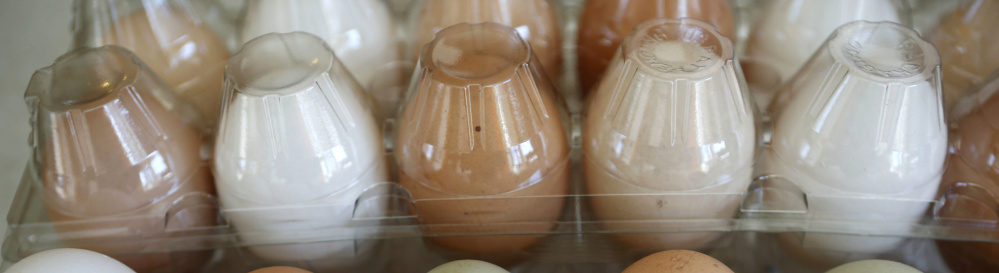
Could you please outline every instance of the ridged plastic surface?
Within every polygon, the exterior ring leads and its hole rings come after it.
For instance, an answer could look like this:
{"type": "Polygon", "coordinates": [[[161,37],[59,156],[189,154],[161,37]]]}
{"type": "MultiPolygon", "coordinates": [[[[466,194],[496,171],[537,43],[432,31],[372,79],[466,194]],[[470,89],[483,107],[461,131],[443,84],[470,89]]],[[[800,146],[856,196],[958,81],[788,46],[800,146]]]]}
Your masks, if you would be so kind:
{"type": "MultiPolygon", "coordinates": [[[[595,195],[592,205],[597,219],[604,221],[607,230],[644,228],[649,229],[669,228],[669,225],[630,223],[625,221],[656,219],[724,219],[733,217],[751,180],[757,142],[753,103],[733,57],[732,43],[708,23],[691,19],[672,20],[656,19],[641,23],[624,42],[591,97],[583,133],[584,173],[588,194],[595,195]],[[699,195],[695,199],[660,194],[699,195]]],[[[720,234],[694,234],[620,235],[625,244],[649,250],[668,248],[703,248],[720,234]]]]}

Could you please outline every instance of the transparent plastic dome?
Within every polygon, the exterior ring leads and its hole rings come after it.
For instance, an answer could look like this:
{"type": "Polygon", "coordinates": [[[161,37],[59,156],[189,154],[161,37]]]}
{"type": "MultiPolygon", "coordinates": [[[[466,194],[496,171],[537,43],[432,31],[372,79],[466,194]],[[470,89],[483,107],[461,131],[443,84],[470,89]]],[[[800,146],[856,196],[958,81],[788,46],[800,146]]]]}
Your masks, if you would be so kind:
{"type": "MultiPolygon", "coordinates": [[[[121,240],[132,237],[162,235],[167,228],[202,227],[215,225],[215,210],[185,209],[198,206],[214,208],[214,193],[212,176],[205,160],[201,157],[202,127],[201,120],[193,107],[175,97],[171,90],[132,53],[117,45],[73,50],[58,58],[53,65],[39,70],[33,75],[24,97],[31,111],[32,131],[30,141],[33,152],[28,174],[40,187],[49,217],[59,233],[67,238],[121,240]]],[[[170,265],[169,254],[117,257],[138,271],[170,265]]],[[[125,243],[91,248],[98,252],[117,254],[146,250],[167,251],[170,246],[158,244],[125,243]]],[[[196,257],[190,265],[197,266],[196,257]]]]}
{"type": "MultiPolygon", "coordinates": [[[[544,69],[526,41],[519,36],[515,29],[495,23],[457,24],[440,31],[434,40],[424,48],[408,97],[397,123],[395,157],[399,167],[400,184],[412,193],[422,223],[441,226],[428,228],[424,233],[439,233],[459,231],[485,231],[490,233],[547,231],[561,214],[564,196],[568,189],[569,163],[565,105],[544,73],[544,69]],[[488,224],[505,223],[510,225],[449,227],[445,224],[488,224]],[[521,222],[539,223],[520,225],[509,224],[521,222]],[[459,199],[470,201],[435,201],[459,199]]],[[[431,240],[450,248],[470,252],[490,253],[522,250],[540,239],[532,236],[505,236],[473,237],[436,237],[431,240]]]]}
{"type": "MultiPolygon", "coordinates": [[[[306,234],[314,234],[326,228],[350,227],[355,205],[360,195],[377,183],[388,180],[381,130],[372,113],[374,102],[349,73],[326,43],[314,35],[302,32],[266,34],[250,41],[229,61],[226,71],[225,94],[215,143],[213,163],[221,204],[227,217],[240,232],[247,234],[241,238],[251,243],[290,240],[306,234]]],[[[306,260],[333,257],[353,252],[353,240],[314,245],[250,248],[258,255],[271,260],[306,260]]]]}
{"type": "MultiPolygon", "coordinates": [[[[770,107],[774,122],[770,149],[764,155],[760,174],[790,180],[806,194],[809,217],[816,220],[871,220],[915,223],[921,219],[934,199],[943,171],[947,148],[947,128],[944,118],[940,79],[940,62],[935,48],[911,29],[895,23],[858,21],[844,25],[836,30],[795,77],[789,80],[778,93],[770,107]]],[[[805,234],[801,244],[786,244],[794,252],[803,253],[802,246],[831,253],[855,252],[873,255],[892,250],[902,242],[903,238],[849,236],[824,234],[805,234]]],[[[883,227],[886,232],[904,232],[908,227],[896,225],[883,227]]],[[[838,259],[836,254],[819,254],[818,259],[838,259]]],[[[798,241],[793,234],[782,234],[790,241],[798,241]]]]}
{"type": "MultiPolygon", "coordinates": [[[[604,226],[611,230],[651,230],[668,227],[628,223],[624,220],[703,218],[730,218],[735,216],[742,195],[750,183],[759,138],[756,131],[755,106],[735,59],[731,41],[717,32],[713,25],[694,19],[672,19],[658,18],[641,23],[624,42],[591,96],[583,134],[584,172],[588,193],[598,196],[590,199],[597,218],[606,222],[604,226]],[[686,198],[668,194],[692,196],[686,198]]],[[[668,248],[702,248],[720,233],[620,235],[628,246],[650,250],[668,248]]]]}

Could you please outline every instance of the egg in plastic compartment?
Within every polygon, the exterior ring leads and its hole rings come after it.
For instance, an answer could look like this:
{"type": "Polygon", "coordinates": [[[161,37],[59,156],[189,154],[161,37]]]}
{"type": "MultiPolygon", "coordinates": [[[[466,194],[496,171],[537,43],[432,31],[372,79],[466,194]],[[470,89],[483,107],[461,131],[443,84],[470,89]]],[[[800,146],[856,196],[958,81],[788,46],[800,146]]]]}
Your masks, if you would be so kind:
{"type": "Polygon", "coordinates": [[[668,250],[649,255],[637,261],[625,269],[622,273],[733,273],[735,272],[721,262],[710,256],[695,251],[685,250],[668,250]]]}
{"type": "Polygon", "coordinates": [[[508,273],[510,272],[496,265],[487,262],[475,260],[457,260],[443,264],[429,271],[428,273],[508,273]]]}
{"type": "Polygon", "coordinates": [[[865,260],[853,262],[841,265],[826,272],[827,273],[923,273],[923,272],[905,264],[892,261],[871,259],[873,260],[865,260]]]}
{"type": "Polygon", "coordinates": [[[136,272],[118,261],[103,254],[96,252],[87,250],[67,248],[62,248],[43,251],[27,257],[18,262],[8,269],[5,273],[46,273],[50,272],[71,273],[134,273],[136,272]]]}

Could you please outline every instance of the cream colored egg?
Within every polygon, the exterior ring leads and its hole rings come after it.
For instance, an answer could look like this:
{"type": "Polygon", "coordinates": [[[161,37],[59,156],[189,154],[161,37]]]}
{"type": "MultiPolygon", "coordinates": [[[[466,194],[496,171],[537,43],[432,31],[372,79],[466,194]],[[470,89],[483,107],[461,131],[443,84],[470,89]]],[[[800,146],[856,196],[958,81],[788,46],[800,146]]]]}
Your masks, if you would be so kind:
{"type": "Polygon", "coordinates": [[[712,257],[695,251],[683,250],[667,250],[647,256],[634,263],[624,270],[622,273],[735,273],[721,262],[712,257]]]}
{"type": "Polygon", "coordinates": [[[274,267],[270,267],[258,269],[248,273],[313,273],[306,270],[293,267],[281,266],[276,266],[274,267]]]}
{"type": "Polygon", "coordinates": [[[103,254],[87,250],[66,248],[49,250],[37,253],[21,260],[6,271],[6,273],[47,273],[51,272],[70,273],[136,273],[134,271],[120,262],[103,254]]]}
{"type": "Polygon", "coordinates": [[[428,273],[509,273],[509,271],[490,263],[476,260],[457,260],[439,266],[429,271],[428,273]]]}
{"type": "Polygon", "coordinates": [[[923,272],[905,264],[892,261],[882,260],[862,260],[841,265],[826,272],[827,273],[923,273],[923,272]]]}

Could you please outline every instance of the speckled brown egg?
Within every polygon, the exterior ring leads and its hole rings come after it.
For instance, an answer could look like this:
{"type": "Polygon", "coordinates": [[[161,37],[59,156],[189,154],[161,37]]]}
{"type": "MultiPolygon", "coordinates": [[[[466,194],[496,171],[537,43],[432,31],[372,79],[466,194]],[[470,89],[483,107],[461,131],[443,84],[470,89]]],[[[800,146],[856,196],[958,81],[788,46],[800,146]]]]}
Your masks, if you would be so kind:
{"type": "Polygon", "coordinates": [[[313,273],[306,270],[293,267],[281,266],[276,266],[274,267],[270,267],[258,269],[248,273],[313,273]]]}
{"type": "Polygon", "coordinates": [[[735,273],[721,262],[707,255],[698,252],[686,250],[668,250],[653,254],[643,258],[626,268],[622,273],[735,273]]]}

